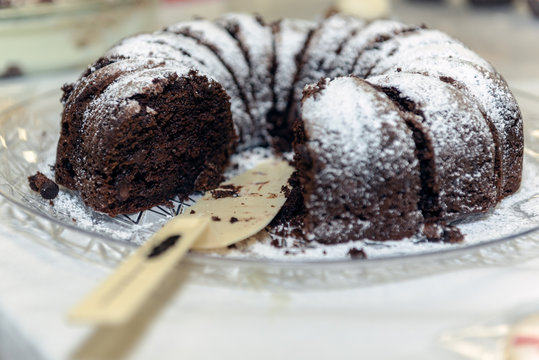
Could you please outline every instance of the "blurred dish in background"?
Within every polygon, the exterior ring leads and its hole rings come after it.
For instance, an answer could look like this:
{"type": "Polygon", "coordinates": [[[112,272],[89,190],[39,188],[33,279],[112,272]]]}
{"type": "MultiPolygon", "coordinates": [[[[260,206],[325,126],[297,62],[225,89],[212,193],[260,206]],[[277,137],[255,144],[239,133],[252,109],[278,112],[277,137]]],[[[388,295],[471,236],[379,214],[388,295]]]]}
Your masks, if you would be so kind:
{"type": "Polygon", "coordinates": [[[160,28],[181,21],[190,20],[196,17],[202,17],[210,19],[216,18],[229,10],[229,0],[162,0],[159,9],[158,22],[160,28]]]}
{"type": "Polygon", "coordinates": [[[479,6],[499,6],[508,5],[512,3],[512,0],[469,0],[469,1],[472,5],[479,6]]]}
{"type": "Polygon", "coordinates": [[[350,0],[340,0],[336,2],[336,7],[338,11],[348,14],[366,19],[372,19],[385,18],[390,15],[390,0],[370,0],[366,1],[350,0]]]}
{"type": "Polygon", "coordinates": [[[121,38],[135,33],[154,29],[154,18],[155,0],[89,0],[85,1],[49,0],[44,1],[0,0],[0,77],[4,77],[60,69],[85,66],[121,38]]]}
{"type": "Polygon", "coordinates": [[[0,8],[18,7],[26,5],[35,4],[49,3],[53,1],[54,0],[0,0],[0,8]]]}

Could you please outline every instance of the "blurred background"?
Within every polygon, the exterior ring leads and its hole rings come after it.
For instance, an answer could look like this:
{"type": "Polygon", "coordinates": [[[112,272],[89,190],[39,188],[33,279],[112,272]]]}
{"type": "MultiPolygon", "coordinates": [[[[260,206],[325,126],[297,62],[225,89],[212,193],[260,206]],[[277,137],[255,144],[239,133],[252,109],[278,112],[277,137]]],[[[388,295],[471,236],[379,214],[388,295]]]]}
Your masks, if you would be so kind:
{"type": "Polygon", "coordinates": [[[430,27],[440,29],[459,39],[491,62],[507,78],[539,76],[539,0],[159,0],[0,0],[0,78],[10,78],[65,69],[81,69],[96,58],[115,42],[128,35],[148,31],[156,30],[165,25],[197,16],[213,18],[226,11],[243,11],[261,14],[268,22],[283,17],[295,17],[313,19],[322,16],[330,7],[369,18],[382,17],[393,18],[410,23],[424,23],[430,27]]]}

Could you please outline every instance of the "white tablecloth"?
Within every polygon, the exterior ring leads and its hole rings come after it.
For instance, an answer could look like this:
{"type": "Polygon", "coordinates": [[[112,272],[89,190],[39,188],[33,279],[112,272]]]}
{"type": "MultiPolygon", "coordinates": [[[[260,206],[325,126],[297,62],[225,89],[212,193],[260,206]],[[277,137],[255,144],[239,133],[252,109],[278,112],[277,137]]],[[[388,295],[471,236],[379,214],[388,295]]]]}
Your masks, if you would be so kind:
{"type": "Polygon", "coordinates": [[[537,303],[539,309],[539,289],[536,285],[539,272],[539,259],[509,266],[493,266],[451,271],[416,279],[386,284],[336,290],[289,290],[269,291],[262,288],[241,288],[203,284],[192,278],[185,280],[189,273],[189,266],[180,266],[174,277],[144,310],[144,314],[125,327],[112,329],[102,328],[97,329],[69,324],[66,320],[66,311],[109,273],[110,269],[68,257],[3,229],[0,241],[0,359],[67,359],[72,358],[113,359],[129,354],[132,359],[178,359],[242,358],[273,359],[277,358],[404,359],[453,359],[456,355],[441,348],[439,342],[441,334],[516,311],[519,307],[537,303]]]}

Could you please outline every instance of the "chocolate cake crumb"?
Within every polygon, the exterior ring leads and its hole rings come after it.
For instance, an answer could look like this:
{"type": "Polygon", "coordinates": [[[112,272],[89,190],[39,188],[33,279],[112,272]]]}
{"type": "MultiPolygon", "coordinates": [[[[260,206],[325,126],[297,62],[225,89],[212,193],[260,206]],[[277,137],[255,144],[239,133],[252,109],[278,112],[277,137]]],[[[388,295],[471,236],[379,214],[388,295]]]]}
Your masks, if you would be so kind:
{"type": "Polygon", "coordinates": [[[303,227],[303,218],[305,211],[302,193],[301,192],[299,181],[296,170],[291,176],[288,181],[289,186],[282,186],[281,191],[287,199],[285,203],[279,211],[279,212],[269,225],[272,227],[276,227],[288,223],[293,226],[303,227]]]}
{"type": "Polygon", "coordinates": [[[443,227],[436,223],[427,223],[423,225],[422,234],[430,241],[439,241],[442,239],[443,235],[443,227]]]}
{"type": "Polygon", "coordinates": [[[283,185],[281,188],[281,192],[284,193],[285,197],[288,198],[290,196],[291,190],[288,186],[283,185]]]}
{"type": "Polygon", "coordinates": [[[348,255],[353,259],[356,260],[362,259],[366,259],[367,257],[366,253],[362,250],[360,250],[354,247],[349,250],[347,254],[348,255]]]}
{"type": "Polygon", "coordinates": [[[453,225],[448,225],[442,221],[438,223],[428,223],[423,225],[422,234],[430,241],[435,242],[458,243],[462,242],[464,240],[464,236],[461,234],[460,230],[453,225]]]}
{"type": "Polygon", "coordinates": [[[302,101],[306,100],[307,98],[315,96],[320,93],[320,92],[326,88],[328,79],[322,78],[316,83],[316,85],[306,87],[303,93],[302,101]]]}
{"type": "Polygon", "coordinates": [[[65,83],[61,88],[62,92],[62,96],[60,100],[64,105],[65,103],[74,89],[74,84],[72,83],[65,83]]]}
{"type": "Polygon", "coordinates": [[[213,198],[216,199],[230,197],[236,197],[238,196],[237,192],[230,190],[223,190],[215,189],[217,190],[212,190],[210,191],[213,198]]]}
{"type": "Polygon", "coordinates": [[[217,216],[212,216],[212,221],[216,221],[217,222],[222,220],[217,216]]]}
{"type": "Polygon", "coordinates": [[[190,210],[190,214],[195,214],[196,213],[195,210],[190,210]]]}
{"type": "Polygon", "coordinates": [[[50,206],[54,206],[54,202],[51,200],[49,200],[49,204],[50,206]]]}
{"type": "Polygon", "coordinates": [[[240,221],[235,217],[231,217],[230,219],[230,223],[234,223],[240,221]]]}
{"type": "Polygon", "coordinates": [[[282,240],[276,239],[274,239],[270,242],[271,246],[272,246],[276,248],[282,248],[284,246],[284,242],[282,240]]]}
{"type": "Polygon", "coordinates": [[[238,197],[239,195],[239,191],[241,190],[242,186],[236,186],[232,184],[227,184],[225,185],[221,185],[218,189],[212,190],[210,192],[213,198],[216,199],[230,197],[238,197]]]}
{"type": "Polygon", "coordinates": [[[442,241],[453,244],[456,243],[461,243],[464,239],[464,237],[458,228],[453,225],[449,225],[444,228],[444,240],[442,241]]]}
{"type": "Polygon", "coordinates": [[[39,192],[41,196],[45,199],[54,199],[58,195],[59,189],[58,185],[53,181],[46,177],[45,175],[38,171],[36,174],[28,177],[29,185],[32,190],[36,192],[39,192]]]}

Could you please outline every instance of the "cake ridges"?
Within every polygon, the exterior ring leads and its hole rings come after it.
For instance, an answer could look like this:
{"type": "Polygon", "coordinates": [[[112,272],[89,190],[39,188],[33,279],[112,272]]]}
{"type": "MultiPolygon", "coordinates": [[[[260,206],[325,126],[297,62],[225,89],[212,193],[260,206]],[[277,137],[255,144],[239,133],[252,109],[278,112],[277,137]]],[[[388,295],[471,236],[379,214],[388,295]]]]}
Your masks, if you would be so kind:
{"type": "Polygon", "coordinates": [[[419,111],[410,111],[419,115],[425,129],[432,139],[432,147],[436,172],[435,177],[439,187],[438,193],[440,210],[440,216],[444,219],[455,219],[470,213],[486,211],[496,203],[497,199],[495,164],[495,148],[491,133],[483,114],[474,102],[447,84],[438,79],[418,74],[400,73],[370,78],[369,82],[379,87],[392,89],[419,111]],[[450,106],[455,103],[459,106],[450,106]]]}
{"type": "MultiPolygon", "coordinates": [[[[198,20],[176,24],[152,34],[134,36],[123,40],[87,69],[76,83],[64,86],[62,136],[73,135],[71,144],[61,139],[58,146],[57,174],[69,187],[74,176],[87,179],[86,158],[93,150],[112,144],[111,154],[117,151],[131,167],[148,155],[144,152],[131,159],[122,147],[138,146],[124,142],[118,131],[129,134],[129,118],[155,132],[155,119],[172,116],[162,102],[182,108],[176,100],[187,94],[173,92],[195,80],[207,84],[200,89],[203,93],[211,88],[220,94],[211,105],[222,110],[197,123],[201,126],[225,117],[224,103],[231,107],[235,132],[225,131],[224,138],[213,137],[216,147],[225,146],[218,160],[208,159],[196,176],[189,175],[182,190],[211,187],[217,181],[238,133],[240,150],[267,142],[266,125],[278,150],[290,148],[295,128],[298,174],[306,205],[305,224],[311,240],[338,241],[365,236],[383,240],[403,238],[420,230],[420,223],[437,224],[491,208],[503,197],[518,190],[522,163],[522,119],[514,98],[502,77],[484,60],[459,42],[440,32],[387,20],[375,21],[367,25],[361,20],[339,14],[330,14],[318,24],[300,20],[283,20],[270,26],[249,14],[228,14],[216,21],[198,20]],[[408,170],[393,171],[400,161],[408,162],[408,170]],[[410,192],[402,191],[387,195],[399,186],[410,187],[410,192]],[[83,148],[76,159],[67,153],[77,148],[83,148]],[[382,161],[379,156],[391,159],[398,153],[402,156],[397,160],[382,161]],[[479,177],[485,181],[484,190],[477,185],[479,177]],[[474,166],[468,157],[473,155],[479,160],[474,166]],[[380,218],[395,219],[391,224],[381,222],[380,218]],[[367,79],[347,76],[350,71],[367,79]],[[398,221],[411,215],[408,224],[398,221]],[[456,103],[456,108],[447,107],[448,102],[456,103]],[[362,182],[358,189],[353,187],[354,182],[362,182]],[[339,187],[349,186],[346,194],[339,187]],[[377,183],[385,178],[385,187],[377,183]]],[[[106,191],[113,197],[124,197],[138,180],[120,173],[106,191]]],[[[82,196],[105,196],[83,188],[82,196]]],[[[197,161],[180,160],[188,174],[190,165],[197,161]]],[[[161,200],[170,189],[162,188],[161,200]]],[[[185,107],[196,102],[186,99],[185,107]]],[[[205,116],[196,110],[193,116],[205,116]]],[[[170,132],[181,139],[181,133],[170,132]]]]}

